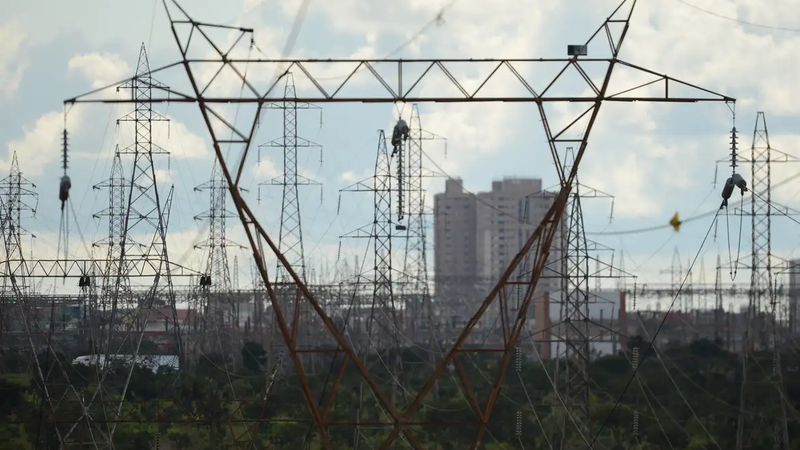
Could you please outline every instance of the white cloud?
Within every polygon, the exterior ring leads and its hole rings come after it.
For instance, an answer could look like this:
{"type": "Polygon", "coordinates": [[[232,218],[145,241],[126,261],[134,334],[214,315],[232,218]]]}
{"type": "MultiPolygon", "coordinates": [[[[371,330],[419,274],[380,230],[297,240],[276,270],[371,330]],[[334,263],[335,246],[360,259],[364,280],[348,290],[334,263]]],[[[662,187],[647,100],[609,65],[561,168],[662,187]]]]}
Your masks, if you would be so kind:
{"type": "Polygon", "coordinates": [[[20,59],[24,46],[26,35],[25,30],[14,23],[8,23],[6,24],[0,24],[0,96],[9,97],[15,93],[19,87],[28,62],[20,59]]]}
{"type": "Polygon", "coordinates": [[[174,171],[166,169],[156,169],[155,174],[156,182],[161,186],[167,186],[173,182],[174,171]]]}
{"type": "Polygon", "coordinates": [[[253,173],[258,183],[280,176],[283,173],[278,171],[275,164],[271,159],[262,156],[261,160],[259,162],[253,169],[253,173]]]}
{"type": "MultiPolygon", "coordinates": [[[[212,156],[206,139],[190,131],[185,124],[171,116],[161,116],[167,121],[161,122],[153,122],[151,130],[152,140],[154,144],[170,153],[171,157],[183,159],[206,159],[212,156]]],[[[135,121],[119,121],[117,131],[118,135],[124,142],[132,144],[136,136],[135,121]]]]}
{"type": "MultiPolygon", "coordinates": [[[[151,130],[153,143],[169,152],[174,158],[206,158],[211,155],[205,139],[191,132],[184,123],[170,116],[160,116],[168,122],[155,121],[151,130]]],[[[77,71],[85,78],[91,82],[93,89],[100,88],[121,80],[132,75],[129,64],[118,54],[109,54],[90,53],[75,56],[71,58],[68,64],[69,69],[77,71]]],[[[124,138],[128,142],[133,142],[136,135],[135,123],[128,120],[118,121],[118,135],[124,138]]],[[[86,108],[83,104],[79,109],[86,108]]]]}
{"type": "MultiPolygon", "coordinates": [[[[42,114],[35,122],[24,127],[22,137],[8,143],[8,155],[6,160],[0,163],[1,167],[9,167],[11,154],[16,151],[22,170],[29,176],[39,176],[47,164],[60,157],[64,124],[64,115],[62,111],[53,111],[42,114]]],[[[167,117],[170,121],[169,126],[153,126],[153,143],[170,151],[174,157],[185,158],[207,158],[210,154],[205,139],[189,131],[183,123],[167,117]]],[[[71,58],[69,65],[70,69],[77,70],[92,83],[94,87],[102,86],[124,77],[128,70],[127,64],[116,55],[92,53],[71,58]]],[[[103,116],[95,107],[84,105],[70,109],[67,123],[70,143],[84,135],[86,131],[83,126],[87,117],[103,116]]],[[[134,123],[122,121],[119,127],[119,136],[126,142],[133,142],[135,135],[134,123]]]]}
{"type": "MultiPolygon", "coordinates": [[[[54,111],[42,115],[31,125],[23,127],[23,137],[7,143],[8,149],[7,159],[0,163],[6,170],[10,167],[11,155],[16,151],[21,170],[28,176],[34,177],[40,175],[46,165],[61,156],[64,125],[64,112],[54,111]]],[[[76,108],[69,116],[70,133],[75,133],[81,129],[84,111],[76,108]]]]}
{"type": "Polygon", "coordinates": [[[68,63],[68,69],[79,72],[84,78],[91,81],[92,89],[97,89],[122,80],[133,75],[129,65],[120,55],[106,53],[102,54],[94,52],[90,53],[77,55],[71,58],[68,63]]]}
{"type": "Polygon", "coordinates": [[[339,179],[344,182],[354,182],[359,180],[360,179],[356,176],[355,172],[349,170],[344,172],[340,175],[339,179]]]}

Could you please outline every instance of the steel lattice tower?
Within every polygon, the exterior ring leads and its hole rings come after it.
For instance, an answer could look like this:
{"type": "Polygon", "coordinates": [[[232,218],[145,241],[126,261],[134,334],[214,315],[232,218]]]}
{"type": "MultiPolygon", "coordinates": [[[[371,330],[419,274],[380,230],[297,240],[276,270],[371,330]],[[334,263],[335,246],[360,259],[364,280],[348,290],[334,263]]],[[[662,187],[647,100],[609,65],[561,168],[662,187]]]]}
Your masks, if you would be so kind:
{"type": "MultiPolygon", "coordinates": [[[[191,83],[190,95],[169,89],[150,102],[180,101],[198,106],[214,143],[214,150],[230,186],[229,190],[247,236],[261,277],[268,289],[273,285],[264,266],[265,251],[279,258],[301,295],[301,300],[313,307],[320,322],[321,336],[332,340],[358,372],[386,417],[377,427],[384,432],[381,448],[390,449],[401,436],[412,449],[426,448],[423,439],[428,429],[464,425],[465,420],[460,418],[458,423],[424,418],[423,406],[436,385],[464,352],[474,351],[465,345],[477,331],[476,326],[491,306],[500,303],[511,318],[501,344],[474,350],[495,354],[497,359],[490,374],[481,376],[491,385],[469,424],[476,429],[470,448],[474,450],[485,446],[497,400],[501,396],[508,367],[524,327],[530,306],[570,196],[580,162],[586,153],[592,130],[603,104],[616,101],[636,102],[731,102],[732,98],[683,83],[693,94],[673,96],[674,90],[658,89],[656,94],[643,93],[639,86],[621,91],[609,87],[617,68],[623,65],[641,73],[658,73],[618,59],[631,19],[634,2],[619,5],[584,45],[568,47],[569,56],[548,60],[565,67],[552,81],[540,80],[544,86],[551,86],[567,70],[577,71],[587,82],[573,93],[534,89],[523,77],[503,84],[525,88],[523,94],[510,92],[501,96],[469,91],[453,77],[448,82],[460,91],[449,95],[440,90],[418,92],[408,86],[417,86],[427,75],[409,77],[403,66],[418,65],[424,61],[392,60],[364,60],[355,62],[368,68],[380,62],[393,65],[396,79],[389,79],[373,69],[361,72],[381,83],[385,89],[349,91],[345,87],[353,77],[349,77],[336,87],[326,89],[306,70],[314,88],[311,93],[298,98],[275,99],[273,86],[247,79],[242,69],[246,65],[264,67],[264,62],[302,71],[305,67],[325,65],[328,61],[300,60],[277,61],[257,59],[237,60],[230,57],[228,47],[216,43],[204,30],[214,26],[248,37],[253,30],[194,21],[174,0],[167,7],[173,34],[181,53],[180,64],[171,65],[185,71],[191,83]],[[269,98],[273,101],[327,102],[364,102],[388,104],[430,102],[526,102],[537,105],[561,187],[551,206],[518,254],[503,273],[447,352],[443,355],[407,407],[402,409],[385,394],[370,366],[331,320],[323,306],[325,300],[312,292],[281,251],[238,191],[261,109],[269,98]],[[236,98],[208,94],[208,86],[217,83],[222,76],[203,83],[194,68],[196,59],[190,57],[187,49],[196,47],[208,43],[202,61],[208,61],[208,51],[223,68],[230,68],[246,86],[245,92],[236,98]],[[518,311],[512,312],[505,305],[505,288],[524,256],[530,252],[535,256],[528,289],[518,311]],[[563,102],[584,105],[564,129],[551,127],[547,110],[550,105],[563,102]],[[245,103],[256,107],[245,128],[225,118],[220,106],[232,103],[245,103]],[[589,75],[583,68],[589,61],[581,56],[589,46],[594,49],[606,48],[604,55],[593,56],[591,60],[605,65],[602,77],[589,75]],[[577,149],[576,162],[571,173],[565,173],[560,161],[561,149],[574,145],[577,149]],[[231,145],[230,158],[223,153],[221,144],[231,145]],[[236,135],[231,138],[220,135],[220,127],[227,136],[229,131],[236,135]],[[607,46],[596,45],[599,40],[607,41],[607,46]]],[[[290,347],[295,338],[283,314],[275,314],[282,338],[289,346],[289,355],[300,382],[305,402],[322,447],[328,450],[342,447],[331,439],[329,429],[337,424],[311,392],[301,353],[290,347]]],[[[522,63],[515,61],[483,60],[465,60],[463,62],[512,66],[522,63]]],[[[657,79],[646,84],[680,82],[664,75],[652,75],[657,79]]],[[[107,103],[124,102],[107,94],[93,101],[107,103]]],[[[82,96],[65,100],[67,104],[90,101],[82,96]]],[[[425,63],[446,66],[452,60],[434,60],[425,63]]],[[[333,380],[330,392],[341,392],[338,380],[333,380]]],[[[273,296],[271,301],[276,310],[282,309],[273,296]]],[[[543,63],[541,58],[521,62],[543,63]]]]}
{"type": "MultiPolygon", "coordinates": [[[[565,346],[565,374],[559,381],[563,383],[561,396],[570,412],[570,416],[580,428],[578,432],[586,436],[591,436],[590,417],[590,401],[588,365],[590,356],[589,273],[589,261],[579,186],[577,176],[569,199],[562,228],[561,265],[561,279],[562,311],[560,315],[562,323],[565,346]]],[[[564,168],[564,172],[571,172],[574,161],[567,160],[564,168]]],[[[575,156],[568,150],[567,158],[571,160],[575,156]]],[[[565,434],[564,439],[565,446],[571,439],[565,434]]],[[[571,424],[565,422],[564,434],[571,424]]]]}
{"type": "MultiPolygon", "coordinates": [[[[168,123],[169,119],[154,111],[150,101],[153,89],[162,89],[167,87],[152,77],[145,45],[141,45],[135,78],[120,85],[118,89],[129,89],[135,110],[119,119],[118,122],[133,122],[135,133],[134,142],[120,151],[119,155],[133,155],[133,162],[127,184],[127,198],[118,268],[122,276],[116,276],[114,297],[117,301],[125,278],[127,262],[131,260],[146,260],[156,273],[149,292],[139,306],[145,313],[155,304],[162,304],[166,298],[166,306],[170,309],[175,330],[175,338],[179,350],[182,354],[173,286],[166,238],[172,195],[172,189],[163,204],[159,191],[154,163],[154,155],[169,155],[169,152],[155,144],[152,139],[152,128],[154,123],[168,123]],[[137,237],[149,240],[147,244],[137,244],[137,237]]],[[[112,322],[116,313],[117,305],[112,305],[112,322]]]]}
{"type": "MultiPolygon", "coordinates": [[[[740,405],[748,405],[748,372],[750,353],[755,349],[756,341],[760,341],[762,348],[773,348],[773,370],[770,382],[775,387],[777,396],[776,401],[780,406],[784,416],[773,424],[773,448],[777,450],[782,448],[789,449],[788,431],[786,419],[786,405],[782,393],[783,387],[777,330],[778,322],[778,299],[774,289],[774,276],[772,264],[771,241],[772,212],[775,208],[771,201],[771,164],[775,162],[794,162],[794,158],[771,147],[766,120],[764,112],[757,112],[749,160],[742,160],[751,166],[751,252],[751,279],[748,303],[748,310],[743,353],[743,376],[740,405]],[[768,301],[769,306],[768,315],[763,311],[768,301]]],[[[740,411],[737,435],[737,450],[747,447],[744,432],[744,421],[740,411]]],[[[736,134],[734,129],[732,137],[735,149],[736,134]]]]}
{"type": "Polygon", "coordinates": [[[442,138],[422,129],[418,105],[413,103],[409,123],[409,136],[405,150],[408,165],[405,179],[398,179],[398,190],[407,192],[407,202],[405,207],[406,227],[406,246],[404,258],[403,281],[401,285],[404,295],[406,326],[413,342],[429,344],[434,338],[433,333],[430,287],[428,278],[427,255],[427,231],[425,198],[426,194],[422,179],[440,176],[423,169],[423,142],[442,138]]]}
{"type": "MultiPolygon", "coordinates": [[[[320,147],[314,143],[298,136],[298,110],[320,109],[312,104],[289,101],[269,104],[266,108],[280,110],[283,114],[283,137],[259,146],[259,151],[264,148],[281,148],[283,152],[283,175],[259,184],[259,199],[261,186],[281,186],[283,190],[282,199],[278,248],[290,265],[302,279],[306,281],[306,271],[301,219],[301,212],[298,191],[299,186],[321,185],[319,183],[298,174],[297,148],[320,147]]],[[[290,311],[292,316],[301,317],[300,323],[295,323],[294,330],[298,332],[304,317],[309,313],[307,305],[301,305],[296,301],[298,294],[293,282],[285,266],[278,260],[275,280],[277,284],[276,289],[279,294],[278,299],[285,311],[290,311]]],[[[285,78],[284,98],[291,99],[296,98],[296,90],[292,73],[286,73],[285,78]]],[[[276,334],[278,330],[272,313],[270,331],[276,334]]]]}
{"type": "Polygon", "coordinates": [[[152,140],[152,123],[170,121],[165,117],[151,109],[149,101],[153,88],[164,86],[151,77],[148,58],[144,44],[142,44],[136,71],[136,78],[121,85],[120,88],[130,89],[135,102],[135,110],[121,118],[117,122],[133,122],[135,129],[134,143],[120,151],[119,155],[132,155],[134,160],[128,181],[126,209],[124,216],[123,239],[124,245],[121,246],[121,259],[138,257],[158,259],[164,263],[168,260],[166,245],[160,238],[166,231],[166,214],[160,198],[153,157],[157,155],[169,155],[168,151],[155,144],[152,140]],[[134,238],[139,235],[154,237],[151,245],[137,245],[134,238]]]}
{"type": "MultiPolygon", "coordinates": [[[[6,260],[18,259],[24,260],[21,239],[27,233],[22,224],[22,211],[35,215],[38,204],[38,195],[35,191],[36,186],[24,177],[20,168],[16,152],[13,152],[9,174],[0,181],[0,238],[3,238],[3,250],[6,260]]],[[[9,265],[4,268],[4,274],[0,294],[2,298],[2,308],[0,320],[0,333],[6,331],[11,322],[11,316],[18,314],[10,308],[14,305],[16,293],[27,288],[24,275],[25,267],[14,267],[9,265]],[[11,305],[7,304],[10,299],[11,305]]]]}
{"type": "MultiPolygon", "coordinates": [[[[371,272],[372,290],[369,303],[363,305],[367,317],[357,313],[357,326],[350,330],[351,335],[355,334],[354,342],[358,351],[365,356],[373,351],[382,352],[392,347],[399,349],[399,334],[403,324],[398,316],[393,281],[392,246],[393,232],[395,225],[392,216],[392,161],[388,151],[384,130],[378,132],[378,141],[375,168],[372,180],[367,179],[345,188],[342,192],[372,192],[374,203],[373,223],[359,228],[341,237],[372,239],[373,267],[371,272]]],[[[390,381],[391,398],[396,399],[401,389],[398,383],[403,373],[401,359],[395,358],[394,367],[386,368],[399,375],[390,381]]],[[[356,426],[356,439],[360,439],[360,428],[356,426]]],[[[371,421],[359,413],[358,420],[371,421]]],[[[360,401],[363,401],[363,385],[360,394],[360,401]]],[[[358,286],[356,286],[356,295],[358,295],[358,286]]]]}
{"type": "Polygon", "coordinates": [[[20,169],[17,154],[13,152],[9,175],[0,180],[0,194],[3,198],[2,225],[4,234],[9,235],[8,244],[5,248],[7,260],[21,255],[21,237],[27,233],[22,224],[22,211],[35,215],[38,204],[38,195],[35,191],[36,186],[24,177],[20,169]]]}
{"type": "Polygon", "coordinates": [[[379,130],[375,168],[373,177],[354,184],[341,190],[344,192],[373,192],[374,206],[373,223],[359,228],[341,237],[344,238],[363,238],[372,239],[373,247],[372,292],[371,304],[369,308],[369,318],[365,321],[364,329],[357,331],[366,333],[363,339],[358,341],[365,346],[372,345],[380,350],[394,344],[391,337],[395,335],[402,324],[398,321],[393,288],[392,240],[394,223],[392,216],[392,163],[388,151],[384,130],[379,130]],[[372,338],[376,335],[375,324],[376,320],[382,332],[380,336],[390,338],[377,341],[372,338]]]}
{"type": "MultiPolygon", "coordinates": [[[[771,150],[765,116],[763,112],[758,112],[754,129],[750,155],[751,177],[751,190],[753,197],[751,203],[751,297],[749,307],[749,320],[754,321],[768,302],[774,309],[773,281],[771,243],[771,150]]],[[[750,334],[751,339],[756,338],[755,334],[750,334]]],[[[763,333],[763,329],[757,332],[763,333]]]]}
{"type": "MultiPolygon", "coordinates": [[[[129,281],[124,272],[124,265],[120,265],[120,258],[122,254],[122,247],[125,241],[125,223],[127,182],[124,173],[118,145],[114,154],[109,178],[93,186],[95,190],[107,189],[108,193],[108,207],[94,214],[93,218],[108,217],[108,236],[103,240],[93,243],[93,247],[105,246],[107,250],[107,257],[105,271],[106,276],[103,281],[101,310],[106,311],[114,302],[115,287],[118,279],[121,290],[126,291],[130,288],[129,281]]],[[[135,245],[130,237],[127,245],[135,245]]]]}
{"type": "Polygon", "coordinates": [[[209,296],[208,300],[213,304],[206,304],[205,313],[210,318],[222,319],[221,324],[234,319],[237,309],[234,304],[226,305],[216,304],[226,295],[230,297],[232,282],[227,250],[229,246],[237,245],[227,239],[226,232],[226,219],[237,217],[232,213],[226,210],[226,204],[228,186],[227,182],[221,175],[218,164],[214,164],[211,179],[195,188],[197,192],[208,191],[210,198],[210,206],[207,211],[199,215],[195,216],[195,220],[209,220],[209,238],[194,247],[196,248],[208,248],[208,254],[205,273],[209,278],[207,285],[209,296]],[[224,317],[227,309],[228,317],[224,317]]]}
{"type": "MultiPolygon", "coordinates": [[[[282,138],[260,145],[259,148],[283,148],[283,175],[260,184],[258,186],[281,186],[283,190],[279,239],[279,249],[295,270],[305,280],[306,270],[302,233],[300,204],[298,196],[298,186],[320,185],[321,184],[298,174],[297,152],[299,148],[319,147],[319,145],[298,136],[298,110],[319,109],[318,107],[307,103],[287,102],[269,104],[267,108],[282,110],[283,114],[283,127],[284,133],[282,138]]],[[[296,92],[292,73],[287,73],[285,82],[284,99],[296,98],[296,92]]],[[[289,282],[285,268],[279,262],[278,266],[277,283],[289,282]]]]}

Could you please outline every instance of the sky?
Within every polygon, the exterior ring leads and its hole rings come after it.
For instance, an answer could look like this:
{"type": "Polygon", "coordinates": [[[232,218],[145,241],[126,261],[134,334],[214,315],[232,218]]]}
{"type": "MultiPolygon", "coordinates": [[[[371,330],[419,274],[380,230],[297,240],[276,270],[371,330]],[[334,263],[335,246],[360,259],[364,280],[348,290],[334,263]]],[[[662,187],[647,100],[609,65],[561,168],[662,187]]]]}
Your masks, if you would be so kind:
{"type": "MultiPolygon", "coordinates": [[[[669,284],[676,253],[684,274],[695,254],[701,252],[691,279],[713,283],[718,254],[723,263],[750,255],[750,222],[745,216],[739,241],[739,219],[733,207],[701,246],[712,217],[689,222],[677,233],[668,228],[638,233],[624,232],[666,224],[676,211],[683,219],[718,208],[722,183],[729,173],[727,159],[733,116],[725,103],[671,104],[655,103],[603,104],[578,176],[582,184],[614,196],[602,198],[584,200],[585,227],[589,238],[611,249],[596,256],[636,276],[637,285],[669,284]]],[[[38,187],[39,197],[35,218],[26,216],[23,224],[36,238],[26,245],[36,258],[53,258],[59,251],[60,212],[57,196],[62,132],[65,122],[63,100],[132,77],[143,42],[153,69],[180,60],[161,0],[132,3],[115,0],[76,0],[68,5],[44,0],[0,4],[0,171],[7,172],[14,151],[25,176],[38,187]]],[[[565,57],[565,45],[585,42],[617,5],[617,0],[520,1],[408,0],[386,3],[363,0],[312,1],[290,53],[283,54],[301,2],[183,0],[179,4],[196,20],[254,28],[254,50],[244,47],[235,55],[265,58],[514,58],[565,57]]],[[[755,0],[640,1],[635,11],[620,59],[738,99],[735,119],[743,158],[748,156],[757,111],[766,113],[772,148],[800,157],[795,130],[800,114],[800,92],[792,88],[800,75],[800,64],[793,51],[800,43],[800,11],[797,0],[774,0],[768,9],[755,0]]],[[[400,113],[408,117],[410,106],[348,104],[300,112],[299,135],[322,146],[299,149],[299,173],[323,185],[302,187],[300,198],[306,259],[321,279],[334,277],[337,261],[363,261],[367,242],[339,239],[345,233],[372,221],[372,199],[365,193],[340,193],[341,189],[372,174],[379,128],[390,129],[400,113]]],[[[491,181],[507,177],[543,178],[545,187],[557,184],[556,172],[535,106],[526,104],[421,104],[422,128],[448,140],[425,142],[426,166],[447,176],[461,177],[468,191],[490,190],[491,181]]],[[[161,104],[156,109],[171,122],[154,127],[154,141],[171,153],[156,163],[161,192],[175,188],[169,235],[171,260],[202,271],[207,255],[193,247],[207,237],[208,223],[194,218],[210,207],[208,193],[192,189],[211,178],[213,158],[209,135],[195,104],[161,104]]],[[[107,233],[107,222],[92,216],[107,205],[106,192],[91,188],[109,176],[113,151],[131,144],[133,128],[115,121],[128,112],[127,105],[76,105],[65,115],[70,147],[71,196],[77,222],[71,218],[68,255],[84,258],[107,233]]],[[[280,220],[281,190],[258,185],[282,173],[282,157],[275,148],[254,152],[243,177],[244,194],[269,232],[276,237],[280,220]]],[[[772,223],[772,250],[778,259],[798,256],[797,222],[778,215],[772,223]]],[[[280,111],[267,111],[260,121],[256,142],[265,143],[282,136],[280,111]]],[[[793,180],[773,189],[773,202],[797,209],[800,182],[793,180]]],[[[156,79],[178,90],[191,91],[181,67],[156,75],[156,79]]],[[[229,257],[237,256],[239,287],[250,284],[250,256],[234,246],[229,257]]],[[[481,68],[464,64],[452,66],[455,74],[467,84],[477,82],[481,68]]],[[[797,172],[797,163],[772,164],[772,183],[776,184],[797,172]]],[[[240,95],[240,83],[227,76],[211,94],[240,95]]],[[[330,82],[340,81],[347,68],[326,67],[315,75],[330,82]]],[[[574,105],[553,105],[551,124],[575,114],[574,105]]],[[[247,244],[240,225],[231,219],[227,234],[232,241],[247,244]]],[[[274,79],[275,68],[260,68],[249,75],[254,82],[274,79]]],[[[433,179],[427,184],[428,200],[443,189],[443,179],[433,179]]],[[[441,80],[432,80],[421,88],[426,92],[445,92],[441,80]]],[[[745,287],[751,277],[741,269],[733,282],[745,287]]],[[[619,83],[635,86],[631,74],[619,73],[619,83]]],[[[309,84],[296,74],[298,92],[308,92],[309,84]]],[[[550,75],[538,73],[536,83],[546,83],[550,75]]],[[[209,68],[198,67],[199,76],[209,77],[209,68]]],[[[215,36],[223,42],[233,39],[230,33],[215,36]]],[[[740,169],[749,181],[749,165],[740,169]]],[[[371,88],[358,83],[362,93],[371,88]]]]}

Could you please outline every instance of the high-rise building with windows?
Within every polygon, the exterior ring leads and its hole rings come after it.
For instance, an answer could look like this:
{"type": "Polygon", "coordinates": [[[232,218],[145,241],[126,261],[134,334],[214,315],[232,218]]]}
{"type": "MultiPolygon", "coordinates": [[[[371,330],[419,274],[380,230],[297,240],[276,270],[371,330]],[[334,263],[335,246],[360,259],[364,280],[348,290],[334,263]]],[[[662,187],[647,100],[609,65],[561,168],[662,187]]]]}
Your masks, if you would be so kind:
{"type": "MultiPolygon", "coordinates": [[[[463,191],[461,179],[447,179],[445,191],[434,196],[434,241],[435,293],[440,305],[449,305],[443,313],[455,328],[461,327],[474,311],[476,304],[482,300],[508,267],[546,213],[552,202],[553,196],[542,191],[542,180],[511,178],[493,182],[491,191],[474,194],[463,191]]],[[[538,283],[540,293],[556,288],[557,279],[545,278],[538,283]]],[[[554,246],[559,246],[556,239],[554,246]]]]}

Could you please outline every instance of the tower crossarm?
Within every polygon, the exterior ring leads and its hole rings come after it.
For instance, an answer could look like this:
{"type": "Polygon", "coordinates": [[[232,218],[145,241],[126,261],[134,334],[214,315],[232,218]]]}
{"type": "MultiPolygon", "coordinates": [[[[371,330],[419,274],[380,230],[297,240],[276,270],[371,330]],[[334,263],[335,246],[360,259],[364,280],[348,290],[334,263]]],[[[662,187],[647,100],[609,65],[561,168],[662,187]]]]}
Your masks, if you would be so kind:
{"type": "MultiPolygon", "coordinates": [[[[32,278],[77,278],[85,276],[104,277],[107,264],[118,262],[103,259],[37,260],[21,260],[13,259],[0,262],[2,276],[14,275],[32,278]]],[[[126,276],[133,278],[153,277],[165,271],[162,267],[163,261],[157,257],[131,257],[125,259],[126,276]]],[[[170,261],[169,270],[172,277],[183,277],[200,276],[199,272],[176,263],[170,261]]],[[[112,276],[117,274],[107,274],[112,276]]]]}
{"type": "MultiPolygon", "coordinates": [[[[207,104],[257,103],[266,108],[278,102],[315,103],[388,103],[407,102],[411,103],[486,102],[529,102],[533,103],[554,102],[593,103],[599,100],[614,102],[674,102],[735,101],[732,98],[615,58],[571,58],[465,59],[256,59],[230,58],[226,61],[233,66],[260,66],[259,70],[281,67],[300,78],[299,74],[305,74],[308,81],[315,87],[310,93],[295,97],[287,97],[274,93],[277,81],[266,89],[253,91],[246,88],[242,97],[216,97],[187,94],[168,88],[152,89],[160,94],[151,98],[151,103],[196,103],[201,100],[207,104]],[[566,67],[603,64],[615,64],[652,77],[651,81],[610,93],[572,96],[551,92],[546,86],[541,91],[533,88],[548,80],[538,80],[522,75],[522,67],[532,64],[545,66],[558,64],[566,67]],[[448,84],[459,94],[445,95],[439,93],[448,89],[435,90],[430,93],[421,92],[420,86],[434,80],[439,81],[442,73],[451,74],[455,72],[455,67],[464,63],[479,65],[490,65],[495,68],[477,83],[478,88],[469,90],[456,77],[448,78],[448,84]],[[333,63],[354,66],[343,74],[345,79],[334,88],[323,88],[322,77],[318,78],[312,74],[321,72],[333,63]],[[508,95],[482,92],[483,87],[500,78],[501,68],[513,74],[511,84],[507,86],[508,95]],[[357,72],[370,75],[383,89],[356,89],[352,87],[363,82],[351,76],[357,72]],[[692,89],[697,95],[674,96],[669,93],[669,85],[692,89]],[[645,94],[654,91],[653,86],[660,86],[662,95],[645,94]],[[422,74],[413,76],[393,75],[382,75],[389,72],[397,74],[422,74]]],[[[89,93],[69,99],[65,103],[130,103],[130,100],[116,98],[103,92],[121,83],[116,83],[89,93]]],[[[217,60],[199,59],[185,59],[188,64],[208,64],[217,60]]],[[[153,74],[176,68],[179,64],[170,64],[152,71],[153,74]]],[[[596,87],[596,83],[586,77],[586,87],[596,87]]],[[[132,77],[122,82],[131,82],[137,78],[132,77]]]]}

